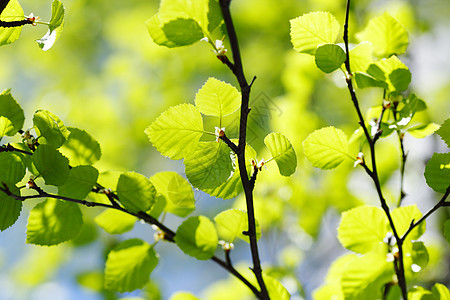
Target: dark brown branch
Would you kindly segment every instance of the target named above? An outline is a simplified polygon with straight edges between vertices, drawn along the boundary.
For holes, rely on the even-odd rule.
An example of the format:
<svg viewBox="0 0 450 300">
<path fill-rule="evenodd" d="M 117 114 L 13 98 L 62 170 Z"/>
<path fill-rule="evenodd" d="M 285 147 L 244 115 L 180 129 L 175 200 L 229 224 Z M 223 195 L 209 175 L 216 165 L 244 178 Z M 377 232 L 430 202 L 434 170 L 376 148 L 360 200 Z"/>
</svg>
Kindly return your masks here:
<svg viewBox="0 0 450 300">
<path fill-rule="evenodd" d="M 221 138 L 229 147 L 235 154 L 238 154 L 239 150 L 238 146 L 235 144 L 224 134 L 223 136 L 220 136 L 220 140 Z"/>
<path fill-rule="evenodd" d="M 241 92 L 241 102 L 238 151 L 237 153 L 239 170 L 246 200 L 248 223 L 248 233 L 253 264 L 252 270 L 257 280 L 261 290 L 256 296 L 260 299 L 270 299 L 268 293 L 267 289 L 262 276 L 262 271 L 257 244 L 255 218 L 253 198 L 253 187 L 247 175 L 245 154 L 247 125 L 248 115 L 250 111 L 249 106 L 249 100 L 251 87 L 246 80 L 243 68 L 238 40 L 233 23 L 230 10 L 230 6 L 231 0 L 219 0 L 219 2 L 227 31 L 233 58 L 233 64 L 227 64 L 235 76 L 239 84 Z"/>
<path fill-rule="evenodd" d="M 0 27 L 9 28 L 14 27 L 18 27 L 23 26 L 27 24 L 33 24 L 34 22 L 33 20 L 27 19 L 22 19 L 24 20 L 12 21 L 1 21 L 0 19 Z"/>
<path fill-rule="evenodd" d="M 8 145 L 4 145 L 0 146 L 0 152 L 17 152 L 28 155 L 32 155 L 34 153 L 30 152 L 16 148 L 10 144 L 6 144 Z"/>
</svg>

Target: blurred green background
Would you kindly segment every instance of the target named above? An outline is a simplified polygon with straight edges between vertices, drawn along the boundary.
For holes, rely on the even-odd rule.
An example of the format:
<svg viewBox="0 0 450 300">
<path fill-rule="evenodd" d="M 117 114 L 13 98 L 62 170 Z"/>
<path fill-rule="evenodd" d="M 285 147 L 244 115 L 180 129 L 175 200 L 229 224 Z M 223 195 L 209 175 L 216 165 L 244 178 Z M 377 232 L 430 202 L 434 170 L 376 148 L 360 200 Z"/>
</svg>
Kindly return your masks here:
<svg viewBox="0 0 450 300">
<path fill-rule="evenodd" d="M 17 42 L 0 48 L 0 90 L 11 88 L 14 96 L 24 109 L 27 120 L 24 128 L 32 127 L 32 115 L 36 109 L 47 109 L 61 118 L 66 125 L 85 129 L 99 141 L 102 147 L 102 159 L 95 166 L 101 170 L 133 170 L 148 176 L 160 171 L 173 170 L 183 174 L 182 162 L 163 158 L 149 142 L 143 130 L 162 112 L 177 103 L 192 103 L 196 92 L 210 75 L 238 86 L 231 73 L 214 55 L 206 43 L 200 42 L 188 47 L 169 49 L 153 43 L 143 23 L 158 11 L 159 1 L 129 0 L 65 0 L 66 18 L 64 31 L 52 49 L 44 53 L 34 41 L 44 35 L 47 30 L 44 26 L 26 26 Z M 310 298 L 312 291 L 321 284 L 331 262 L 344 251 L 335 238 L 340 212 L 362 203 L 377 204 L 377 198 L 371 183 L 363 172 L 348 162 L 335 171 L 320 171 L 311 167 L 302 154 L 301 141 L 315 129 L 328 125 L 340 127 L 350 136 L 357 127 L 356 116 L 341 74 L 324 75 L 315 66 L 312 57 L 294 52 L 290 43 L 289 20 L 310 11 L 325 10 L 332 12 L 343 24 L 345 2 L 332 0 L 289 1 L 249 0 L 233 0 L 232 11 L 242 52 L 245 71 L 248 79 L 258 76 L 252 90 L 249 135 L 250 144 L 267 156 L 262 148 L 264 136 L 271 131 L 283 132 L 293 144 L 299 159 L 298 171 L 291 179 L 280 178 L 273 166 L 259 175 L 255 193 L 258 219 L 262 227 L 261 253 L 265 268 L 279 275 L 287 288 L 295 295 L 293 299 Z M 85 234 L 77 241 L 50 248 L 41 248 L 24 244 L 27 213 L 35 202 L 26 204 L 18 224 L 0 234 L 0 299 L 113 299 L 117 296 L 101 290 L 101 273 L 105 252 L 119 240 L 131 237 L 139 237 L 152 241 L 153 230 L 139 223 L 134 230 L 122 236 L 110 236 L 92 226 L 92 219 L 99 211 L 85 208 Z M 350 29 L 350 37 L 362 30 L 370 18 L 387 11 L 401 22 L 411 35 L 407 54 L 400 57 L 413 73 L 410 90 L 426 101 L 429 109 L 417 118 L 441 124 L 449 115 L 450 107 L 450 18 L 450 2 L 446 0 L 415 1 L 376 1 L 363 0 L 353 2 Z M 234 285 L 226 280 L 227 274 L 210 262 L 198 262 L 186 256 L 173 246 L 159 243 L 157 249 L 161 256 L 160 264 L 152 275 L 152 283 L 147 289 L 147 299 L 167 299 L 175 290 L 190 290 L 207 299 L 213 299 L 211 294 Z M 443 150 L 445 145 L 437 138 L 432 136 L 421 140 L 409 136 L 404 140 L 409 151 L 406 182 L 407 203 L 417 203 L 423 213 L 433 204 L 434 194 L 425 185 L 423 177 L 424 164 L 435 151 Z M 425 237 L 430 253 L 430 266 L 420 275 L 419 282 L 448 281 L 448 262 L 449 247 L 439 235 L 441 214 L 430 221 L 429 230 Z M 398 179 L 399 155 L 395 137 L 390 137 L 379 144 L 381 176 L 388 199 L 394 204 L 398 196 Z M 201 192 L 196 192 L 197 214 L 204 213 L 213 216 L 226 207 L 243 207 L 242 198 L 231 201 L 213 199 Z M 50 19 L 51 1 L 20 0 L 25 14 L 33 13 L 45 20 Z M 381 91 L 369 89 L 359 93 L 363 111 L 381 102 Z M 238 243 L 234 260 L 249 261 L 248 246 Z M 165 221 L 174 229 L 181 222 L 178 218 L 170 217 Z M 221 279 L 221 285 L 209 286 L 212 281 Z M 244 296 L 241 287 L 236 287 L 237 296 Z M 143 295 L 137 291 L 130 296 Z M 96 235 L 99 240 L 90 243 Z"/>
</svg>

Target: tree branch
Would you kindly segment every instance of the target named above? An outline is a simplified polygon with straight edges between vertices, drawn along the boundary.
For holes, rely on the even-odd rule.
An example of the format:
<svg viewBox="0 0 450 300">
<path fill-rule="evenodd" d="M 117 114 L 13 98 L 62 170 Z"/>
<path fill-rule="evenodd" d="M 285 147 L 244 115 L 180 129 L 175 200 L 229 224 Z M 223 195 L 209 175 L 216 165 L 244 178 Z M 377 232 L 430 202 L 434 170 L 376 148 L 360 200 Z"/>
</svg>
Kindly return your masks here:
<svg viewBox="0 0 450 300">
<path fill-rule="evenodd" d="M 245 154 L 247 122 L 249 111 L 249 100 L 251 87 L 246 80 L 243 68 L 238 41 L 230 11 L 230 6 L 231 0 L 219 0 L 219 2 L 229 39 L 233 58 L 233 64 L 228 65 L 235 76 L 240 86 L 241 92 L 241 104 L 240 117 L 239 136 L 238 151 L 237 155 L 241 181 L 243 185 L 246 200 L 248 223 L 248 233 L 253 263 L 253 271 L 260 287 L 261 292 L 255 295 L 260 299 L 270 299 L 262 275 L 262 271 L 257 244 L 255 218 L 253 198 L 253 187 L 247 175 Z"/>
</svg>

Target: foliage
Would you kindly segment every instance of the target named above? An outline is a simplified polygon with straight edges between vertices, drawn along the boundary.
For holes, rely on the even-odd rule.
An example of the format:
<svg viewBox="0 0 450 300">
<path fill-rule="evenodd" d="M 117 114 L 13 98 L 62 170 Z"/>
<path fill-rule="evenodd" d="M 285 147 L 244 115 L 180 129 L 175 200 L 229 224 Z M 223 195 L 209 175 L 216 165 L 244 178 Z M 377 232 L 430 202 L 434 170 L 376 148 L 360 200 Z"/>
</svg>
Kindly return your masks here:
<svg viewBox="0 0 450 300">
<path fill-rule="evenodd" d="M 205 287 L 202 295 L 210 299 L 288 299 L 293 296 L 319 299 L 447 299 L 450 295 L 438 273 L 438 261 L 448 256 L 448 247 L 437 252 L 438 244 L 422 237 L 431 230 L 425 220 L 449 207 L 450 153 L 429 153 L 422 180 L 437 193 L 439 200 L 422 214 L 416 194 L 424 194 L 405 184 L 413 175 L 414 149 L 406 141 L 436 134 L 449 146 L 450 120 L 435 116 L 440 103 L 420 99 L 404 56 L 412 39 L 401 21 L 389 11 L 370 17 L 361 25 L 355 16 L 368 4 L 346 2 L 333 5 L 325 1 L 310 1 L 312 11 L 299 16 L 299 5 L 266 2 L 252 15 L 253 4 L 238 3 L 231 22 L 230 0 L 162 0 L 157 13 L 148 19 L 147 14 L 152 4 L 140 3 L 132 13 L 134 22 L 123 21 L 120 7 L 110 8 L 96 3 L 90 11 L 98 9 L 106 25 L 95 34 L 95 24 L 89 24 L 81 39 L 87 46 L 79 55 L 97 59 L 104 49 L 95 49 L 97 41 L 109 43 L 123 51 L 100 68 L 86 62 L 85 70 L 74 68 L 60 87 L 69 97 L 74 109 L 58 109 L 55 103 L 68 104 L 58 93 L 49 95 L 52 104 L 30 109 L 21 90 L 4 90 L 0 96 L 0 230 L 8 233 L 31 203 L 26 232 L 26 242 L 51 249 L 78 248 L 101 240 L 105 252 L 103 270 L 91 269 L 77 276 L 78 284 L 101 293 L 105 299 L 117 299 L 120 293 L 138 291 L 142 299 L 161 299 L 154 272 L 160 260 L 170 256 L 163 242 L 179 249 L 177 255 L 211 261 L 231 276 Z M 59 0 L 53 0 L 50 22 L 41 22 L 33 15 L 25 16 L 18 0 L 0 1 L 0 46 L 16 43 L 0 49 L 7 51 L 26 42 L 26 38 L 17 41 L 25 25 L 46 25 L 49 31 L 38 41 L 39 49 L 49 50 L 60 36 L 65 24 L 65 8 Z M 307 240 L 321 241 L 320 229 L 330 212 L 341 218 L 336 233 L 339 243 L 348 251 L 332 263 L 322 286 L 313 291 L 302 288 L 303 275 L 298 276 Z M 144 41 L 145 51 L 132 42 L 140 16 L 147 19 L 144 26 L 151 38 Z M 60 41 L 66 51 L 79 44 L 69 26 Z M 256 26 L 267 26 L 265 31 L 277 44 L 272 48 L 258 40 Z M 149 224 L 155 233 L 149 243 L 146 232 L 134 238 L 139 223 Z M 251 262 L 233 263 L 231 254 L 249 250 Z M 61 261 L 55 253 L 55 262 L 32 260 L 39 274 L 39 263 L 56 268 Z M 268 100 L 257 90 L 260 86 L 283 96 Z M 170 299 L 199 299 L 195 294 L 179 291 Z M 443 239 L 449 240 L 449 220 L 442 222 Z M 57 54 L 46 53 L 54 66 L 62 64 Z M 268 248 L 277 250 L 277 258 L 272 261 L 266 259 Z M 58 78 L 57 71 L 48 78 L 39 78 L 38 85 Z M 271 22 L 281 19 L 285 30 L 282 34 Z M 257 78 L 247 82 L 246 72 L 259 72 Z M 118 99 L 122 109 L 113 109 L 109 99 Z M 151 155 L 148 140 L 161 155 Z M 157 70 L 161 77 L 149 79 L 148 74 Z M 104 91 L 94 89 L 104 81 L 108 82 Z M 282 118 L 273 118 L 272 111 L 283 111 Z M 202 208 L 202 197 L 207 198 L 209 209 Z M 176 172 L 172 171 L 167 159 L 174 160 Z M 373 187 L 358 191 L 368 180 Z M 75 85 L 72 76 L 86 79 Z M 184 267 L 185 276 L 196 271 Z M 97 82 L 93 74 L 103 73 Z M 268 15 L 267 25 L 260 15 Z M 330 172 L 319 172 L 310 165 Z M 21 55 L 34 52 L 27 48 Z M 147 98 L 156 94 L 157 100 Z"/>
</svg>

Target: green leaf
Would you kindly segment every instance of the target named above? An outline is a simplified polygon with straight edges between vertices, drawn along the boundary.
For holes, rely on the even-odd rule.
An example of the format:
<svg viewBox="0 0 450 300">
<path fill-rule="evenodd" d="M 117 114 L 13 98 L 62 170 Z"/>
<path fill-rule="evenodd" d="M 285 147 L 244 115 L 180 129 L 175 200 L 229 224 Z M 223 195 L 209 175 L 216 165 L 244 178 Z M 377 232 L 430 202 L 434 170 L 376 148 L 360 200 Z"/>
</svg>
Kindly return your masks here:
<svg viewBox="0 0 450 300">
<path fill-rule="evenodd" d="M 373 62 L 372 55 L 373 50 L 372 49 L 372 44 L 369 42 L 362 42 L 357 45 L 351 50 L 349 52 L 351 69 L 352 73 L 359 72 L 366 72 L 367 69 L 369 65 Z"/>
<path fill-rule="evenodd" d="M 184 221 L 178 228 L 174 240 L 183 252 L 200 260 L 206 260 L 212 257 L 217 247 L 218 241 L 217 233 L 213 223 L 205 216 L 200 216 L 196 217 L 191 217 Z"/>
<path fill-rule="evenodd" d="M 387 59 L 382 59 L 370 65 L 367 70 L 367 73 L 375 78 L 376 80 L 386 82 L 389 92 L 399 92 L 403 91 L 407 89 L 411 80 L 411 74 L 408 68 L 394 55 Z"/>
<path fill-rule="evenodd" d="M 240 94 L 236 88 L 229 84 L 211 77 L 210 77 L 198 92 L 195 98 L 195 104 L 200 112 L 206 115 L 216 116 L 222 119 L 222 117 L 229 115 L 239 109 L 241 102 L 241 98 Z"/>
<path fill-rule="evenodd" d="M 363 32 L 357 34 L 357 38 L 361 41 L 368 41 L 372 43 L 374 56 L 382 57 L 388 57 L 392 55 L 398 55 L 404 53 L 408 45 L 408 35 L 404 27 L 399 22 L 386 12 L 382 15 L 371 19 Z"/>
<path fill-rule="evenodd" d="M 418 221 L 422 216 L 422 214 L 416 205 L 411 205 L 409 206 L 399 207 L 393 210 L 391 213 L 397 232 L 401 237 L 407 230 L 409 228 L 412 221 Z M 415 240 L 422 236 L 426 229 L 426 225 L 425 221 L 418 226 L 409 233 L 408 239 Z"/>
<path fill-rule="evenodd" d="M 54 0 L 52 4 L 52 15 L 51 19 L 49 23 L 49 29 L 45 35 L 45 36 L 38 40 L 36 40 L 40 48 L 45 51 L 49 50 L 54 44 L 59 37 L 63 29 L 64 23 L 65 14 L 65 10 L 63 4 L 58 0 Z"/>
<path fill-rule="evenodd" d="M 397 121 L 395 124 L 397 128 L 401 128 L 404 127 L 410 123 L 416 112 L 426 109 L 426 105 L 424 101 L 420 99 L 414 94 L 410 94 L 407 99 L 403 99 L 402 104 L 403 102 L 404 106 L 399 112 L 399 116 Z"/>
<path fill-rule="evenodd" d="M 44 144 L 38 146 L 32 157 L 33 157 L 33 163 L 40 174 L 45 180 L 45 184 L 59 186 L 64 184 L 69 176 L 69 162 L 67 158 L 63 156 L 60 152 L 52 147 Z"/>
<path fill-rule="evenodd" d="M 449 148 L 450 146 L 450 118 L 447 118 L 441 126 L 436 132 L 436 134 L 438 134 L 447 145 Z"/>
<path fill-rule="evenodd" d="M 448 242 L 450 243 L 450 219 L 448 219 L 444 224 L 444 235 Z"/>
<path fill-rule="evenodd" d="M 69 127 L 70 134 L 65 142 L 59 150 L 69 159 L 71 166 L 86 165 L 92 165 L 100 159 L 101 155 L 101 151 L 100 144 L 89 134 L 85 131 L 74 127 Z"/>
<path fill-rule="evenodd" d="M 185 170 L 186 175 L 190 183 L 196 188 L 202 189 L 205 188 L 216 188 L 227 180 L 230 176 L 233 169 L 229 148 L 224 142 L 200 142 L 196 150 L 184 160 Z"/>
<path fill-rule="evenodd" d="M 450 185 L 450 153 L 434 153 L 432 157 L 428 162 L 426 166 L 424 175 L 427 183 L 435 192 L 445 193 L 447 189 Z"/>
<path fill-rule="evenodd" d="M 0 190 L 0 231 L 4 231 L 15 223 L 20 215 L 22 207 L 22 201 L 17 200 L 11 197 L 6 195 L 7 194 Z M 10 184 L 8 187 L 11 192 L 16 195 L 20 195 L 20 190 L 15 186 Z"/>
<path fill-rule="evenodd" d="M 313 166 L 323 169 L 333 169 L 340 165 L 346 157 L 353 159 L 348 153 L 348 143 L 346 134 L 341 130 L 331 126 L 314 131 L 303 141 L 303 148 L 306 158 L 311 162 Z"/>
<path fill-rule="evenodd" d="M 384 212 L 379 207 L 359 206 L 343 213 L 341 219 L 338 229 L 338 239 L 343 246 L 348 249 L 355 252 L 364 254 L 383 244 L 383 240 L 386 236 L 389 224 Z"/>
<path fill-rule="evenodd" d="M 221 239 L 231 243 L 237 238 L 239 238 L 249 243 L 249 237 L 243 234 L 243 231 L 248 231 L 248 220 L 246 212 L 238 209 L 230 209 L 222 212 L 215 216 L 214 220 L 218 236 Z M 259 239 L 261 235 L 260 225 L 256 220 L 256 225 L 257 239 Z"/>
<path fill-rule="evenodd" d="M 432 293 L 436 300 L 449 300 L 450 298 L 450 290 L 444 285 L 440 283 L 435 283 L 435 284 L 432 289 Z"/>
<path fill-rule="evenodd" d="M 130 292 L 143 287 L 149 280 L 149 276 L 158 263 L 158 258 L 152 246 L 139 239 L 130 239 L 121 243 L 109 252 L 106 262 L 104 283 L 106 289 L 123 293 L 124 292 Z"/>
<path fill-rule="evenodd" d="M 177 292 L 171 296 L 169 300 L 201 300 L 198 298 L 194 295 L 188 292 Z"/>
<path fill-rule="evenodd" d="M 107 232 L 111 234 L 121 234 L 130 231 L 134 226 L 137 220 L 137 218 L 133 216 L 117 210 L 113 209 L 107 209 L 95 217 L 94 221 Z"/>
<path fill-rule="evenodd" d="M 432 134 L 441 127 L 437 124 L 433 123 L 429 123 L 427 124 L 421 124 L 410 128 L 406 131 L 409 133 L 414 137 L 417 138 L 423 138 L 428 136 Z"/>
<path fill-rule="evenodd" d="M 156 191 L 153 185 L 149 179 L 142 175 L 134 172 L 128 172 L 120 175 L 117 186 L 116 190 L 121 203 L 125 206 L 124 207 L 134 212 L 145 211 L 149 210 L 155 201 L 156 195 Z"/>
<path fill-rule="evenodd" d="M 355 80 L 357 84 L 358 88 L 378 87 L 384 88 L 387 89 L 387 85 L 385 82 L 377 80 L 374 78 L 365 74 L 357 72 L 355 72 L 354 75 Z"/>
<path fill-rule="evenodd" d="M 176 47 L 189 45 L 199 41 L 204 37 L 202 30 L 198 22 L 192 19 L 178 18 L 179 19 L 172 20 L 168 22 L 163 24 L 162 29 L 167 39 L 175 45 Z"/>
<path fill-rule="evenodd" d="M 0 15 L 0 20 L 5 21 L 19 21 L 24 19 L 24 13 L 22 8 L 17 0 L 10 0 L 6 7 Z M 23 25 L 18 27 L 12 27 L 8 28 L 4 27 L 0 27 L 0 46 L 12 43 L 19 38 Z"/>
<path fill-rule="evenodd" d="M 231 199 L 243 192 L 243 188 L 240 176 L 240 172 L 237 163 L 234 168 L 232 176 L 227 179 L 227 181 L 222 184 L 218 187 L 213 189 L 202 189 L 207 193 L 212 196 L 218 198 L 227 199 Z M 247 175 L 250 177 L 253 171 L 253 167 L 252 160 L 256 159 L 256 152 L 251 146 L 247 144 L 245 150 L 246 163 Z M 235 161 L 237 161 L 237 157 L 235 154 Z M 237 143 L 237 140 L 231 140 L 236 143 Z"/>
<path fill-rule="evenodd" d="M 427 265 L 429 261 L 429 255 L 427 249 L 422 241 L 416 241 L 412 243 L 412 251 L 411 253 L 412 263 L 421 268 L 417 270 L 412 269 L 414 270 L 413 271 L 417 272 L 425 268 Z"/>
<path fill-rule="evenodd" d="M 419 286 L 413 286 L 408 292 L 408 299 L 413 300 L 435 300 L 435 299 L 430 291 Z"/>
<path fill-rule="evenodd" d="M 317 47 L 322 44 L 331 44 L 335 42 L 340 29 L 340 25 L 334 16 L 328 12 L 312 12 L 291 20 L 290 19 L 291 30 L 290 28 L 291 41 L 295 49 L 301 53 L 314 54 Z"/>
<path fill-rule="evenodd" d="M 38 110 L 34 115 L 33 120 L 34 126 L 36 130 L 40 144 L 46 144 L 51 146 L 55 148 L 59 148 L 66 140 L 69 137 L 70 133 L 66 127 L 63 123 L 57 116 L 50 112 L 45 110 Z"/>
<path fill-rule="evenodd" d="M 271 153 L 273 158 L 276 162 L 278 166 L 280 174 L 284 176 L 291 176 L 295 172 L 297 165 L 297 159 L 296 154 L 292 145 L 287 138 L 283 135 L 279 133 L 270 133 L 265 137 L 264 142 L 269 149 Z"/>
<path fill-rule="evenodd" d="M 45 201 L 38 204 L 31 210 L 28 220 L 27 231 L 27 243 L 46 246 L 55 245 L 67 241 L 76 237 L 80 230 L 82 225 L 82 214 L 77 204 L 50 198 L 47 198 Z"/>
<path fill-rule="evenodd" d="M 191 213 L 195 208 L 195 201 L 193 189 L 189 183 L 182 176 L 175 172 L 161 172 L 154 175 L 150 178 L 158 193 L 162 195 L 166 200 L 166 205 L 164 211 L 172 213 L 181 217 L 185 217 Z"/>
<path fill-rule="evenodd" d="M 203 132 L 203 122 L 202 117 L 197 108 L 190 104 L 181 104 L 170 108 L 159 116 L 145 131 L 153 145 L 161 154 L 169 157 L 172 159 L 179 159 L 184 158 L 190 154 L 196 149 Z"/>
<path fill-rule="evenodd" d="M 384 285 L 392 280 L 393 273 L 392 263 L 387 262 L 385 256 L 375 253 L 370 253 L 363 256 L 354 258 L 355 259 L 348 263 L 342 276 L 341 284 L 345 299 L 360 300 L 373 299 L 377 299 L 381 298 Z"/>
<path fill-rule="evenodd" d="M 341 65 L 346 61 L 346 55 L 343 49 L 337 45 L 333 44 L 327 44 L 320 46 L 316 49 L 315 56 L 315 63 L 319 69 L 326 73 L 330 73 L 341 67 Z"/>
<path fill-rule="evenodd" d="M 290 299 L 290 295 L 288 291 L 286 289 L 279 281 L 272 277 L 264 274 L 263 279 L 266 285 L 270 298 L 271 299 L 284 300 L 288 300 Z"/>
<path fill-rule="evenodd" d="M 0 182 L 10 183 L 14 184 L 22 180 L 25 175 L 26 167 L 23 160 L 22 161 L 22 156 L 16 153 L 10 152 L 0 152 Z"/>
<path fill-rule="evenodd" d="M 23 126 L 25 118 L 23 110 L 17 102 L 12 96 L 9 90 L 4 90 L 0 95 L 0 141 L 3 136 L 12 136 L 18 132 Z M 4 29 L 0 27 L 0 38 L 1 36 L 1 30 Z"/>
<path fill-rule="evenodd" d="M 84 199 L 91 192 L 97 181 L 99 174 L 97 169 L 91 166 L 78 166 L 70 169 L 69 176 L 65 183 L 58 187 L 58 191 L 59 195 L 77 199 Z"/>
</svg>

